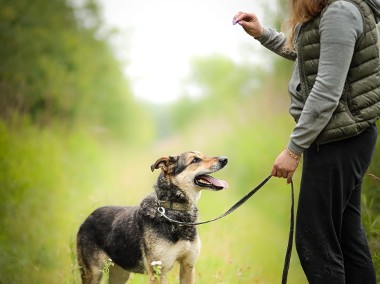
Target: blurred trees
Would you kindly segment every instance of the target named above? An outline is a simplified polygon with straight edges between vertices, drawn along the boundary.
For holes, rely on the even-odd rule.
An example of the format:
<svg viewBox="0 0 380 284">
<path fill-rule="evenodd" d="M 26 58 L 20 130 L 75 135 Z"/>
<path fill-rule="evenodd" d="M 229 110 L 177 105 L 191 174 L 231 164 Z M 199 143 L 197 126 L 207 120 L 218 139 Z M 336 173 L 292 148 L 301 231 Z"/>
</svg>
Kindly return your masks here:
<svg viewBox="0 0 380 284">
<path fill-rule="evenodd" d="M 91 0 L 81 1 L 84 6 L 72 8 L 63 0 L 0 0 L 0 215 L 0 283 L 75 283 L 64 280 L 77 273 L 75 257 L 75 236 L 84 200 L 89 200 L 94 192 L 107 193 L 107 189 L 118 187 L 125 166 L 123 157 L 133 152 L 134 147 L 150 142 L 153 135 L 153 126 L 143 106 L 134 102 L 129 82 L 122 73 L 121 66 L 107 42 L 112 34 L 103 29 L 96 4 Z M 123 148 L 122 154 L 115 150 Z"/>
<path fill-rule="evenodd" d="M 91 1 L 85 1 L 83 7 L 75 11 L 63 0 L 46 1 L 42 0 L 1 0 L 0 19 L 0 56 L 1 60 L 0 75 L 0 117 L 8 122 L 15 114 L 27 116 L 35 123 L 39 125 L 45 125 L 58 120 L 68 126 L 77 125 L 86 125 L 93 128 L 105 130 L 114 135 L 131 138 L 145 132 L 140 128 L 138 132 L 133 123 L 137 119 L 142 119 L 141 110 L 132 99 L 129 83 L 123 75 L 120 62 L 116 60 L 112 50 L 106 41 L 111 35 L 105 32 L 99 33 L 101 23 L 95 3 Z M 86 14 L 86 21 L 80 21 L 79 16 Z"/>
<path fill-rule="evenodd" d="M 188 79 L 184 84 L 184 90 L 181 99 L 172 105 L 169 113 L 172 117 L 172 124 L 173 130 L 178 130 L 195 123 L 199 123 L 200 120 L 211 117 L 216 118 L 230 115 L 234 115 L 240 102 L 247 100 L 252 96 L 261 84 L 261 81 L 265 75 L 265 71 L 257 65 L 253 66 L 246 64 L 239 64 L 228 58 L 220 55 L 213 55 L 215 56 L 194 58 L 192 62 L 191 73 Z"/>
</svg>

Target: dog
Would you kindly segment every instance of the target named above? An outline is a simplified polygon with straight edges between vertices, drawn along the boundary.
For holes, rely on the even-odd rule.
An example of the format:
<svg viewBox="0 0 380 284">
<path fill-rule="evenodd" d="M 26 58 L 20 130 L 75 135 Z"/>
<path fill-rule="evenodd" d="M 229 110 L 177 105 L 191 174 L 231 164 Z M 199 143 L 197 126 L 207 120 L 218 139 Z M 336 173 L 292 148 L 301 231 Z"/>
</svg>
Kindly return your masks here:
<svg viewBox="0 0 380 284">
<path fill-rule="evenodd" d="M 195 225 L 184 225 L 171 222 L 165 218 L 158 212 L 158 208 L 164 208 L 166 216 L 179 222 L 193 223 L 197 221 L 197 210 L 196 204 L 200 197 L 202 189 L 207 189 L 217 191 L 228 187 L 228 184 L 209 175 L 225 167 L 228 161 L 227 156 L 208 157 L 199 152 L 192 151 L 173 156 L 164 156 L 151 165 L 151 170 L 161 169 L 157 181 L 153 187 L 154 191 L 142 200 L 139 206 L 129 206 L 125 207 L 107 206 L 96 209 L 83 223 L 80 227 L 77 236 L 77 255 L 83 284 L 89 284 L 100 283 L 102 276 L 102 270 L 107 260 L 113 261 L 109 268 L 109 284 L 126 283 L 131 273 L 149 274 L 149 283 L 167 283 L 166 275 L 176 261 L 180 263 L 180 284 L 189 284 L 194 283 L 194 266 L 200 252 L 200 239 Z M 159 266 L 159 271 L 155 270 Z"/>
</svg>

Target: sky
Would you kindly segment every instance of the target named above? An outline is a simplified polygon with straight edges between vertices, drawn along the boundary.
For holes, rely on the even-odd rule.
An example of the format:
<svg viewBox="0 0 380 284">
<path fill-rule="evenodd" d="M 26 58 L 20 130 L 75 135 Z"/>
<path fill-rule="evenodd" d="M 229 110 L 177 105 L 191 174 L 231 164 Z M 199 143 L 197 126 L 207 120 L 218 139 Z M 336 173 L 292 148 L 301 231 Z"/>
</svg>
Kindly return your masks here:
<svg viewBox="0 0 380 284">
<path fill-rule="evenodd" d="M 195 57 L 212 55 L 216 53 L 229 57 L 238 62 L 241 58 L 242 44 L 252 46 L 252 54 L 259 44 L 246 34 L 240 26 L 232 24 L 232 17 L 239 11 L 255 12 L 260 18 L 262 11 L 260 1 L 248 0 L 110 0 L 98 0 L 102 12 L 102 16 L 107 26 L 116 28 L 120 31 L 120 35 L 114 39 L 113 45 L 118 56 L 126 61 L 124 72 L 131 79 L 133 91 L 138 100 L 145 100 L 156 103 L 164 103 L 171 102 L 177 99 L 181 92 L 180 86 L 182 81 L 190 72 L 190 59 Z"/>
</svg>

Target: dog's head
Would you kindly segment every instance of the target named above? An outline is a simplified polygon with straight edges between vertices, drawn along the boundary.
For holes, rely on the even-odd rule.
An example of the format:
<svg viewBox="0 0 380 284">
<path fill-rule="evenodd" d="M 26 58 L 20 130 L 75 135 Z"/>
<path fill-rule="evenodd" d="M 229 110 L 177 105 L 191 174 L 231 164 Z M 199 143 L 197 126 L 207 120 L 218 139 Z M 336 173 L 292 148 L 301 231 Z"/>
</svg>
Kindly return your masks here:
<svg viewBox="0 0 380 284">
<path fill-rule="evenodd" d="M 203 189 L 207 189 L 217 191 L 228 187 L 227 182 L 215 178 L 209 175 L 221 169 L 226 165 L 228 161 L 227 157 L 222 156 L 220 157 L 208 157 L 199 152 L 191 151 L 173 156 L 166 156 L 159 159 L 153 164 L 151 166 L 151 170 L 153 171 L 160 168 L 162 171 L 161 177 L 167 182 L 176 186 L 187 195 L 191 195 L 196 194 Z"/>
</svg>

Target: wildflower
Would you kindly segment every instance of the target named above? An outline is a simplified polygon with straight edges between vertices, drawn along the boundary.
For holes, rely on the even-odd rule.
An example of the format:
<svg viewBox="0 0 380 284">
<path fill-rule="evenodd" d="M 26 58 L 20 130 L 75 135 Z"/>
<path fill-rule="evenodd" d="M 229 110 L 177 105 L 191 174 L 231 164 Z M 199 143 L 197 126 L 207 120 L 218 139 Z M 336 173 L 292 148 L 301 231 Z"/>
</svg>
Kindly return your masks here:
<svg viewBox="0 0 380 284">
<path fill-rule="evenodd" d="M 155 279 L 158 279 L 159 277 L 162 273 L 162 261 L 153 261 L 152 260 L 151 265 L 153 269 L 153 277 L 151 278 Z"/>
<path fill-rule="evenodd" d="M 162 266 L 162 261 L 152 261 L 151 264 L 151 266 Z"/>
</svg>

